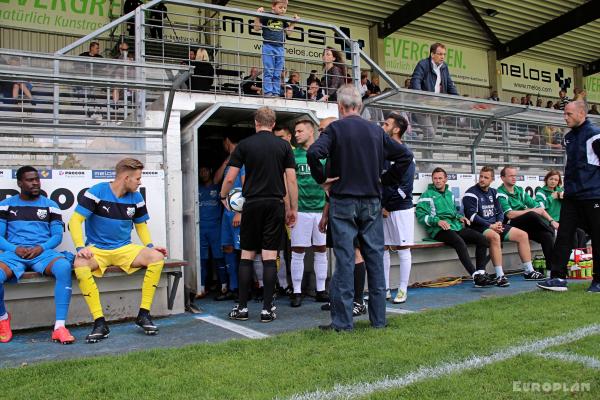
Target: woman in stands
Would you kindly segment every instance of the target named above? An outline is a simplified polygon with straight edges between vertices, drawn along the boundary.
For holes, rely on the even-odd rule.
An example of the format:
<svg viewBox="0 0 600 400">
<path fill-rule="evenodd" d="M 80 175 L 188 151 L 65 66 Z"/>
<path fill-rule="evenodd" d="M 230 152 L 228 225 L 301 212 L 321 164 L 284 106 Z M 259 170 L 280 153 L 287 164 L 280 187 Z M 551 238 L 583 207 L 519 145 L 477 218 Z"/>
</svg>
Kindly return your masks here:
<svg viewBox="0 0 600 400">
<path fill-rule="evenodd" d="M 544 179 L 545 186 L 541 188 L 536 194 L 535 200 L 540 204 L 540 207 L 545 209 L 554 220 L 560 223 L 560 217 L 561 205 L 563 197 L 563 191 L 561 173 L 557 170 L 550 170 L 546 175 Z M 574 239 L 574 248 L 585 248 L 587 241 L 586 233 L 582 229 L 578 228 Z"/>
<path fill-rule="evenodd" d="M 195 91 L 210 91 L 214 77 L 214 69 L 210 62 L 210 59 L 208 53 L 205 48 L 199 48 L 196 53 L 196 59 L 190 63 L 194 66 L 194 73 L 191 82 L 191 89 Z"/>
<path fill-rule="evenodd" d="M 336 93 L 338 88 L 345 84 L 346 74 L 346 68 L 343 53 L 330 47 L 326 47 L 323 54 L 324 70 L 324 74 L 322 79 L 322 83 L 324 94 L 322 98 L 323 101 L 331 101 L 333 102 L 337 100 Z"/>
</svg>

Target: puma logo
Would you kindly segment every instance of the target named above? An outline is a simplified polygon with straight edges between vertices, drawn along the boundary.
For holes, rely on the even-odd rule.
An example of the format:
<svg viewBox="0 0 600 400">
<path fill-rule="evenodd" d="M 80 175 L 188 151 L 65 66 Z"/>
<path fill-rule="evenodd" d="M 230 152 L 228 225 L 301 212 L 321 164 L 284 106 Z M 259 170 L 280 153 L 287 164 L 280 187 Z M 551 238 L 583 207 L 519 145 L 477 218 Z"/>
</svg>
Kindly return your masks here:
<svg viewBox="0 0 600 400">
<path fill-rule="evenodd" d="M 9 213 L 14 214 L 12 215 L 17 216 L 17 211 L 15 210 L 10 210 Z"/>
<path fill-rule="evenodd" d="M 108 214 L 109 212 L 109 208 L 111 207 L 103 206 L 102 207 Z"/>
<path fill-rule="evenodd" d="M 595 203 L 594 206 L 594 208 L 600 208 L 600 205 L 597 203 Z"/>
</svg>

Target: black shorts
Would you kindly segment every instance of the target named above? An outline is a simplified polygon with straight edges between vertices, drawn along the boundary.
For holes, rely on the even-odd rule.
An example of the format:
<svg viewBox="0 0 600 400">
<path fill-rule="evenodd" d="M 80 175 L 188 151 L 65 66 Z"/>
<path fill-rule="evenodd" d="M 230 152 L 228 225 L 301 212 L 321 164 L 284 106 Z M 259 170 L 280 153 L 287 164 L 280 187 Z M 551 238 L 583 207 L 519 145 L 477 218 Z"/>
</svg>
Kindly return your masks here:
<svg viewBox="0 0 600 400">
<path fill-rule="evenodd" d="M 254 199 L 245 201 L 242 213 L 242 218 L 240 230 L 240 246 L 242 250 L 252 251 L 269 250 L 279 250 L 282 243 L 282 238 L 285 233 L 285 207 L 282 199 Z"/>
</svg>

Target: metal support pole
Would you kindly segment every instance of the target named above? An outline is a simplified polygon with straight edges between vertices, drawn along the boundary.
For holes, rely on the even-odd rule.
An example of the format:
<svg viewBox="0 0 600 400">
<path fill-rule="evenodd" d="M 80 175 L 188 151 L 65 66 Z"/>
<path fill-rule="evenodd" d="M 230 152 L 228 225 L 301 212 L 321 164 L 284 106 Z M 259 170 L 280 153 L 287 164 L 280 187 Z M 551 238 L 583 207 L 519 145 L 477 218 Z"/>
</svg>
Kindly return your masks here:
<svg viewBox="0 0 600 400">
<path fill-rule="evenodd" d="M 135 61 L 139 64 L 145 62 L 145 27 L 144 10 L 142 7 L 138 7 L 135 11 Z M 140 89 L 136 98 L 136 119 L 139 125 L 143 125 L 145 120 L 145 105 L 146 93 L 145 89 Z M 136 79 L 139 81 L 145 81 L 145 68 L 141 67 L 136 67 Z"/>
<path fill-rule="evenodd" d="M 358 88 L 360 87 L 360 49 L 359 45 L 357 41 L 352 41 L 351 44 L 352 68 L 352 77 L 354 85 Z"/>
<path fill-rule="evenodd" d="M 485 134 L 489 128 L 494 118 L 488 118 L 483 125 L 478 135 L 475 139 L 472 146 L 471 151 L 471 172 L 476 175 L 477 171 L 476 151 L 479 144 L 483 138 Z"/>
</svg>

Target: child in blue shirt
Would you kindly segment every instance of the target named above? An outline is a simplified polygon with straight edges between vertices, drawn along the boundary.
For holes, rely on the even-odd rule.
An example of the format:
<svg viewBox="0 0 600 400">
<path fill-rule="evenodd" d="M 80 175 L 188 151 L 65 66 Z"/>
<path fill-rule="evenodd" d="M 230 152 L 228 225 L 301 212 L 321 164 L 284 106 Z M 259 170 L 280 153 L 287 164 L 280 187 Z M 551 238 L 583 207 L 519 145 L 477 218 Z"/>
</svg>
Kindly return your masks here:
<svg viewBox="0 0 600 400">
<path fill-rule="evenodd" d="M 263 79 L 263 91 L 265 96 L 280 96 L 281 90 L 281 76 L 284 66 L 284 44 L 287 32 L 294 29 L 294 24 L 267 16 L 262 17 L 255 17 L 254 30 L 262 30 L 263 41 L 262 50 L 262 59 L 264 68 Z M 272 6 L 271 13 L 277 15 L 283 15 L 287 12 L 288 0 L 272 0 Z M 257 9 L 257 13 L 264 13 L 264 6 Z M 300 17 L 294 15 L 295 20 Z"/>
</svg>

